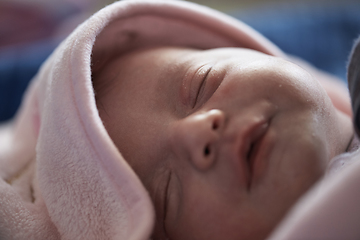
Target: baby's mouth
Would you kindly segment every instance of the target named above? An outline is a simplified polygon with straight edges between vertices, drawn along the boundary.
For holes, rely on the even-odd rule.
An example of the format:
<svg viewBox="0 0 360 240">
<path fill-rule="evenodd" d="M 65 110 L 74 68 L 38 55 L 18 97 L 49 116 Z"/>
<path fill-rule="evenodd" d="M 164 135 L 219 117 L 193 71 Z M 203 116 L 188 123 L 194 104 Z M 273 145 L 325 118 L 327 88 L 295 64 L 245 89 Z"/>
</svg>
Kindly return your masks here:
<svg viewBox="0 0 360 240">
<path fill-rule="evenodd" d="M 264 147 L 263 144 L 264 135 L 265 136 L 269 126 L 269 122 L 263 122 L 256 127 L 250 137 L 250 142 L 247 153 L 246 157 L 246 161 L 248 169 L 249 174 L 248 183 L 248 188 L 249 190 L 254 179 L 254 173 L 258 170 L 256 169 L 259 165 L 259 158 L 261 158 L 261 152 Z"/>
</svg>

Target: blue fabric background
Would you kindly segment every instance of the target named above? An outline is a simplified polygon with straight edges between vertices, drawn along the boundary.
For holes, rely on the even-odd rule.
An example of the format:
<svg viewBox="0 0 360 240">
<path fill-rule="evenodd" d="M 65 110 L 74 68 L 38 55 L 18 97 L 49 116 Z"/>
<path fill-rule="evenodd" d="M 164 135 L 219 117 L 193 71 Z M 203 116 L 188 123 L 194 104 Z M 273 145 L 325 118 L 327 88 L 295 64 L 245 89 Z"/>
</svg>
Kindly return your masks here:
<svg viewBox="0 0 360 240">
<path fill-rule="evenodd" d="M 354 41 L 360 33 L 360 3 L 350 2 L 342 2 L 341 4 L 333 5 L 316 4 L 311 1 L 310 5 L 301 4 L 293 5 L 285 4 L 268 6 L 244 11 L 242 10 L 232 12 L 231 15 L 247 23 L 263 34 L 286 52 L 301 57 L 310 62 L 319 68 L 335 74 L 345 81 L 346 77 L 346 68 L 348 56 Z M 4 121 L 10 119 L 15 113 L 20 104 L 23 93 L 29 82 L 36 73 L 42 63 L 51 53 L 56 45 L 52 40 L 43 40 L 38 42 L 30 43 L 24 45 L 5 48 L 0 50 L 0 121 Z"/>
<path fill-rule="evenodd" d="M 231 15 L 245 22 L 260 32 L 286 52 L 300 57 L 308 61 L 317 67 L 334 74 L 346 81 L 346 68 L 350 52 L 354 41 L 360 33 L 360 2 L 356 1 L 347 1 L 345 0 L 340 3 L 332 3 L 329 1 L 320 3 L 312 2 L 306 4 L 302 3 L 294 4 L 282 4 L 274 6 L 271 5 L 246 11 L 234 11 Z"/>
<path fill-rule="evenodd" d="M 24 92 L 27 87 L 29 82 L 37 72 L 40 66 L 52 52 L 55 47 L 55 42 L 45 40 L 34 43 L 18 46 L 10 47 L 0 50 L 0 121 L 4 121 L 10 119 L 14 115 L 20 104 Z"/>
</svg>

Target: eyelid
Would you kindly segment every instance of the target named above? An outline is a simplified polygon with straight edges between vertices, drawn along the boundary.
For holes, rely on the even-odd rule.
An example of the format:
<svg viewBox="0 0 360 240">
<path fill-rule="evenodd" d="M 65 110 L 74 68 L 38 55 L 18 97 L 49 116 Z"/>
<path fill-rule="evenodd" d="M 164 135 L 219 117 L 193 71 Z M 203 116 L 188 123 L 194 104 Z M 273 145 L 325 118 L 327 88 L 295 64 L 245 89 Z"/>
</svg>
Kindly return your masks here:
<svg viewBox="0 0 360 240">
<path fill-rule="evenodd" d="M 199 86 L 197 86 L 197 94 L 196 92 L 194 103 L 192 104 L 192 108 L 194 108 L 198 102 L 199 96 L 201 96 L 204 91 L 204 89 L 206 85 L 206 81 L 213 66 L 214 65 L 203 65 L 198 71 L 198 72 L 202 71 L 203 72 L 201 78 L 203 79 L 200 82 Z M 203 71 L 204 69 L 205 67 L 205 71 Z"/>
<path fill-rule="evenodd" d="M 166 236 L 167 234 L 165 223 L 168 212 L 169 193 L 169 187 L 172 174 L 172 173 L 170 170 L 167 178 L 167 180 L 166 187 L 164 193 L 164 206 L 163 213 L 164 211 L 163 220 L 163 226 Z"/>
</svg>

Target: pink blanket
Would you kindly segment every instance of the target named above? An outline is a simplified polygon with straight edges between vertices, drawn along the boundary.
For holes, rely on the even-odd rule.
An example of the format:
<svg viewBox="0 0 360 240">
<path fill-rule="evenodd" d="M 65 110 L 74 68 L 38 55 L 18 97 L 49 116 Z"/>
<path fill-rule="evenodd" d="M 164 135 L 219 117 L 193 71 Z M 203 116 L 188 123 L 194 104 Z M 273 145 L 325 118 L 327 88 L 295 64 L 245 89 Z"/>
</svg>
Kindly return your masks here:
<svg viewBox="0 0 360 240">
<path fill-rule="evenodd" d="M 145 46 L 186 46 L 203 49 L 219 47 L 242 47 L 254 49 L 276 56 L 286 57 L 279 49 L 245 24 L 208 8 L 182 1 L 156 0 L 125 0 L 108 6 L 97 13 L 81 25 L 60 45 L 43 65 L 28 89 L 21 108 L 13 121 L 0 127 L 0 239 L 116 239 L 137 240 L 148 239 L 151 233 L 154 221 L 154 211 L 148 193 L 108 136 L 97 111 L 91 79 L 91 72 L 100 68 L 113 56 Z"/>
</svg>

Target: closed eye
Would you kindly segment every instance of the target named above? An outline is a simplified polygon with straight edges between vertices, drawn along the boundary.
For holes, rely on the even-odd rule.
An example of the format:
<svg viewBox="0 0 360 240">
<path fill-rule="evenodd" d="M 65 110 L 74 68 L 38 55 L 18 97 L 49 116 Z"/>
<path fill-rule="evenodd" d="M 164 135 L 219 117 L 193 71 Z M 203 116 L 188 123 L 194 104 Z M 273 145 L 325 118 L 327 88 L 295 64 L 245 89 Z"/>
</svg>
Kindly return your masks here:
<svg viewBox="0 0 360 240">
<path fill-rule="evenodd" d="M 164 201 L 163 222 L 163 226 L 165 234 L 166 235 L 167 235 L 166 226 L 165 221 L 166 223 L 166 218 L 168 211 L 169 191 L 169 187 L 172 174 L 170 170 L 168 176 L 166 186 L 164 193 L 164 198 L 163 196 Z"/>
<path fill-rule="evenodd" d="M 193 108 L 195 107 L 198 101 L 198 99 L 200 99 L 202 94 L 203 94 L 206 84 L 207 81 L 206 81 L 212 68 L 212 66 L 205 66 L 203 67 L 207 67 L 206 71 L 203 75 L 202 79 L 199 86 L 198 87 L 197 93 L 196 96 L 194 103 Z"/>
</svg>

